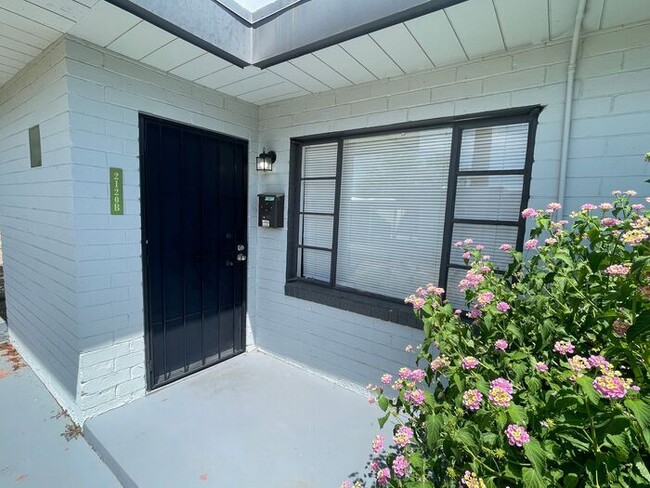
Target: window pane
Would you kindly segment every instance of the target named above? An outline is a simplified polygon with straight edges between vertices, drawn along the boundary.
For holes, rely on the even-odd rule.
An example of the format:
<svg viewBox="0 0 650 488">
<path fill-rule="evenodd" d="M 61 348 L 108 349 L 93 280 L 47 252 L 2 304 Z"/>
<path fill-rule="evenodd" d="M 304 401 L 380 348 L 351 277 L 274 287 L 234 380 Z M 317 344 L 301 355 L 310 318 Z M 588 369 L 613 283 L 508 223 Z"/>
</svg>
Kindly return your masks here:
<svg viewBox="0 0 650 488">
<path fill-rule="evenodd" d="M 487 176 L 458 176 L 455 210 L 455 218 L 490 220 L 518 221 L 519 217 L 522 195 L 523 175 L 491 175 Z"/>
<path fill-rule="evenodd" d="M 303 212 L 333 213 L 334 209 L 335 191 L 335 179 L 330 180 L 309 180 L 303 181 L 301 194 L 303 202 L 302 206 Z"/>
<path fill-rule="evenodd" d="M 330 271 L 331 253 L 327 251 L 308 249 L 299 249 L 299 254 L 298 269 L 301 270 L 301 277 L 328 282 L 330 281 Z"/>
<path fill-rule="evenodd" d="M 525 164 L 528 132 L 528 123 L 510 125 L 478 128 L 462 130 L 462 143 L 460 159 L 460 171 L 497 170 L 504 170 L 523 169 Z"/>
<path fill-rule="evenodd" d="M 446 297 L 450 302 L 454 308 L 459 308 L 463 310 L 467 310 L 467 304 L 465 303 L 464 294 L 460 292 L 458 286 L 460 282 L 466 275 L 467 271 L 465 270 L 454 268 L 449 268 L 448 275 L 448 281 L 446 291 Z"/>
<path fill-rule="evenodd" d="M 321 247 L 332 249 L 333 217 L 329 216 L 311 215 L 304 215 L 301 220 L 300 239 L 301 244 L 310 246 Z"/>
<path fill-rule="evenodd" d="M 446 197 L 451 144 L 451 128 L 353 139 L 345 141 L 343 155 L 337 267 L 337 284 L 401 299 L 412 293 L 417 286 L 438 280 L 444 225 Z"/>
<path fill-rule="evenodd" d="M 491 256 L 493 262 L 498 269 L 505 270 L 512 260 L 509 254 L 498 249 L 504 243 L 510 244 L 513 248 L 515 247 L 518 233 L 518 227 L 482 225 L 454 224 L 452 240 L 452 243 L 470 238 L 474 241 L 474 245 L 482 244 L 484 247 L 483 254 Z M 451 262 L 455 264 L 464 264 L 462 257 L 463 249 L 452 247 L 451 254 Z"/>
<path fill-rule="evenodd" d="M 337 142 L 327 144 L 305 146 L 303 149 L 303 178 L 324 177 L 336 177 L 336 172 L 337 152 L 338 146 Z"/>
</svg>

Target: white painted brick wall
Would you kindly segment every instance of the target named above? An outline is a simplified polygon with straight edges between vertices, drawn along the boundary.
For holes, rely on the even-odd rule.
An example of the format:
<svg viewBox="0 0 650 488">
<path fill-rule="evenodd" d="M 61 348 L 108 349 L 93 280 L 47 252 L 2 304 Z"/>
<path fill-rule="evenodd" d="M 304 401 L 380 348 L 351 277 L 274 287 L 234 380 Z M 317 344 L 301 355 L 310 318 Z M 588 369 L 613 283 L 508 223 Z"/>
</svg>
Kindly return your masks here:
<svg viewBox="0 0 650 488">
<path fill-rule="evenodd" d="M 417 330 L 284 296 L 286 249 L 286 230 L 257 229 L 256 193 L 267 191 L 288 193 L 289 138 L 299 136 L 536 104 L 547 105 L 539 120 L 531 204 L 540 205 L 555 198 L 567 61 L 569 46 L 565 41 L 454 66 L 275 103 L 259 108 L 76 40 L 67 38 L 56 43 L 0 90 L 0 230 L 4 238 L 9 316 L 11 332 L 21 351 L 77 421 L 137 398 L 144 393 L 144 340 L 138 156 L 138 115 L 141 111 L 250 140 L 248 342 L 330 376 L 361 385 L 375 380 L 381 372 L 399 367 L 408 357 L 403 346 L 421 340 Z M 568 179 L 569 207 L 586 200 L 601 201 L 614 188 L 640 187 L 649 169 L 641 159 L 650 138 L 650 24 L 591 35 L 583 41 L 579 66 Z M 125 180 L 125 216 L 111 217 L 108 211 L 108 167 L 123 167 Z M 43 141 L 43 168 L 30 170 L 27 152 L 27 128 L 40 122 Z M 258 175 L 254 170 L 254 158 L 264 146 L 279 153 L 272 174 Z"/>
<path fill-rule="evenodd" d="M 76 264 L 74 258 L 74 226 L 69 124 L 66 75 L 65 47 L 63 42 L 56 42 L 33 60 L 29 65 L 0 89 L 0 217 L 0 232 L 3 236 L 7 303 L 11 338 L 21 353 L 60 402 L 74 414 L 78 372 L 79 338 L 76 323 L 77 302 L 76 293 Z M 30 168 L 28 140 L 28 128 L 40 124 L 42 148 L 42 167 Z"/>
<path fill-rule="evenodd" d="M 159 72 L 144 65 L 75 39 L 65 39 L 68 64 L 74 205 L 74 224 L 76 231 L 77 281 L 81 352 L 80 363 L 79 402 L 83 415 L 87 417 L 142 396 L 145 390 L 145 357 L 141 246 L 138 112 L 146 113 L 250 140 L 251 173 L 255 173 L 254 167 L 257 145 L 258 107 L 208 89 Z M 123 168 L 124 175 L 125 215 L 109 216 L 108 169 L 112 166 Z M 254 313 L 254 275 L 250 275 L 249 310 Z M 249 246 L 255 247 L 256 223 L 252 217 Z M 251 183 L 250 206 L 255 209 L 256 185 Z M 253 345 L 251 331 L 247 344 Z"/>
<path fill-rule="evenodd" d="M 266 105 L 260 108 L 260 145 L 274 150 L 279 154 L 273 173 L 258 178 L 259 191 L 288 192 L 289 138 L 299 136 L 538 104 L 546 106 L 539 119 L 531 192 L 531 204 L 537 206 L 555 199 L 557 194 L 561 132 L 570 42 L 564 41 L 409 76 L 374 82 Z M 567 205 L 572 208 L 589 199 L 597 203 L 607 199 L 612 189 L 641 188 L 650 171 L 640 156 L 650 149 L 650 23 L 591 35 L 583 40 L 577 74 L 576 97 L 567 186 Z M 375 381 L 381 372 L 397 368 L 406 358 L 403 346 L 420 341 L 420 334 L 412 329 L 284 296 L 286 230 L 258 229 L 257 313 L 253 324 L 258 346 L 331 375 L 360 384 Z"/>
</svg>

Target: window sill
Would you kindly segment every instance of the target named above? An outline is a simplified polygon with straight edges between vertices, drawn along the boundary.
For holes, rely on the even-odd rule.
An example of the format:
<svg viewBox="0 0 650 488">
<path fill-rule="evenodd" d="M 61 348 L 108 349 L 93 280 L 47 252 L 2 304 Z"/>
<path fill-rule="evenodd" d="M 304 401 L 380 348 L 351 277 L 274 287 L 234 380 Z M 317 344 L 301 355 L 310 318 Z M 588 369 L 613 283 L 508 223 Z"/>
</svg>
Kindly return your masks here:
<svg viewBox="0 0 650 488">
<path fill-rule="evenodd" d="M 331 288 L 314 283 L 298 280 L 285 283 L 285 295 L 366 316 L 422 330 L 422 323 L 414 314 L 411 306 L 388 299 L 384 299 L 361 292 Z"/>
</svg>

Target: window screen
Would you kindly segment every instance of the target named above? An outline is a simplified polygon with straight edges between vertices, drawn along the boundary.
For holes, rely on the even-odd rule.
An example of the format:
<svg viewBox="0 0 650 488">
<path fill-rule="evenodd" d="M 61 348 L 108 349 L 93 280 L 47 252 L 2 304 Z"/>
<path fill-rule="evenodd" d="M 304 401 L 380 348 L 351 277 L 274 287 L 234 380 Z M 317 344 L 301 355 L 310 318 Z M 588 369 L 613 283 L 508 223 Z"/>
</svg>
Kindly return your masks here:
<svg viewBox="0 0 650 488">
<path fill-rule="evenodd" d="M 526 183 L 530 177 L 529 144 L 531 118 L 522 116 L 511 122 L 499 118 L 492 126 L 484 119 L 430 128 L 362 136 L 333 138 L 334 142 L 300 144 L 300 175 L 293 173 L 298 195 L 294 200 L 294 259 L 289 277 L 315 281 L 341 292 L 361 292 L 400 301 L 424 283 L 434 283 L 447 289 L 447 296 L 454 305 L 464 308 L 464 302 L 457 285 L 468 269 L 462 258 L 462 251 L 452 246 L 453 242 L 470 238 L 484 246 L 486 254 L 490 254 L 498 270 L 503 270 L 509 263 L 508 256 L 497 248 L 502 244 L 521 245 L 524 230 L 520 212 L 527 202 Z"/>
</svg>

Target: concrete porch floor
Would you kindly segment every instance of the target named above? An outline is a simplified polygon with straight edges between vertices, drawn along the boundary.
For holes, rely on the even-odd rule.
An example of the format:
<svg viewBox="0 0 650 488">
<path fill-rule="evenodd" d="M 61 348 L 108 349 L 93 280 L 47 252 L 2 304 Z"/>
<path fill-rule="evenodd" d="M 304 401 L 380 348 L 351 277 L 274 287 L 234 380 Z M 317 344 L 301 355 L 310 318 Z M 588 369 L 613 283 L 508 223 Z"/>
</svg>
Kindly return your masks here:
<svg viewBox="0 0 650 488">
<path fill-rule="evenodd" d="M 337 488 L 350 474 L 362 472 L 369 458 L 370 444 L 378 429 L 378 408 L 369 405 L 365 397 L 266 354 L 255 352 L 244 354 L 154 392 L 139 400 L 90 420 L 85 425 L 85 437 L 126 487 L 220 487 Z"/>
</svg>

